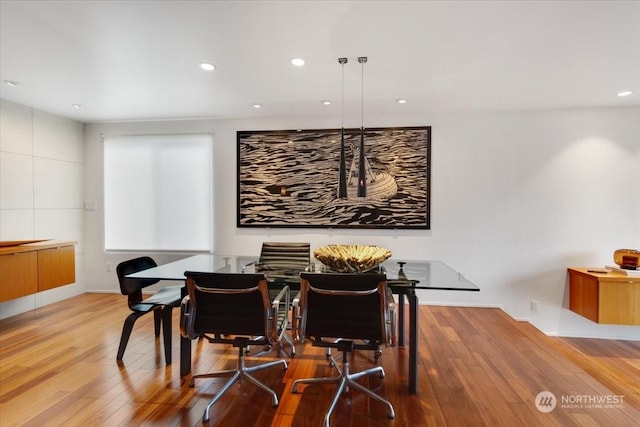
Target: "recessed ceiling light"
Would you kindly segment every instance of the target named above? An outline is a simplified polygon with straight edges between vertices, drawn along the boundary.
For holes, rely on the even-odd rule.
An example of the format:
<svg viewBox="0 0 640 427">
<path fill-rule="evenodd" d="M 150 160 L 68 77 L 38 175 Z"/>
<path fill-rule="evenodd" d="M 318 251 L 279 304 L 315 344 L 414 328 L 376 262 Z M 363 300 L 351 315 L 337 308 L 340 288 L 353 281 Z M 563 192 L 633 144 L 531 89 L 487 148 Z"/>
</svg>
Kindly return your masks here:
<svg viewBox="0 0 640 427">
<path fill-rule="evenodd" d="M 216 68 L 217 67 L 213 64 L 205 62 L 203 62 L 199 64 L 201 68 L 202 69 L 206 71 L 214 71 Z"/>
<path fill-rule="evenodd" d="M 622 97 L 628 96 L 632 94 L 634 92 L 630 90 L 626 90 L 618 93 L 617 96 Z"/>
<path fill-rule="evenodd" d="M 17 81 L 9 80 L 5 80 L 3 81 L 6 85 L 14 87 L 21 85 L 21 83 Z"/>
<path fill-rule="evenodd" d="M 292 65 L 299 67 L 302 67 L 305 63 L 304 59 L 300 58 L 293 58 L 291 61 Z"/>
<path fill-rule="evenodd" d="M 399 104 L 404 104 L 408 101 L 405 99 L 398 99 L 395 101 Z"/>
<path fill-rule="evenodd" d="M 262 104 L 257 103 L 253 103 L 255 104 L 252 104 L 252 107 L 257 109 L 262 108 Z"/>
<path fill-rule="evenodd" d="M 331 105 L 331 101 L 329 100 L 325 100 L 321 101 L 323 105 Z"/>
<path fill-rule="evenodd" d="M 80 104 L 72 104 L 73 108 L 78 109 L 80 109 L 84 106 Z"/>
</svg>

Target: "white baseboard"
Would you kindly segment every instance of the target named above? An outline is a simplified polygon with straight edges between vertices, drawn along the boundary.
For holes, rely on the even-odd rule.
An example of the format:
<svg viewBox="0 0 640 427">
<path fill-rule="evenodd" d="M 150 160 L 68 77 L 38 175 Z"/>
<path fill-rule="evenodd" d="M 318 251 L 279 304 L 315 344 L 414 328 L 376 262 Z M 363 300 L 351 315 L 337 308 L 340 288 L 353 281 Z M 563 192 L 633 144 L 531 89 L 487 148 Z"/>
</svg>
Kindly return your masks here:
<svg viewBox="0 0 640 427">
<path fill-rule="evenodd" d="M 568 338 L 575 338 L 596 339 L 611 340 L 632 341 L 636 341 L 640 340 L 640 336 L 615 335 L 611 334 L 602 335 L 594 334 L 575 334 L 556 334 L 555 336 L 559 337 Z"/>
<path fill-rule="evenodd" d="M 442 302 L 422 301 L 418 303 L 420 305 L 443 306 L 456 307 L 479 308 L 498 308 L 504 311 L 504 306 L 501 304 L 474 304 Z"/>
</svg>

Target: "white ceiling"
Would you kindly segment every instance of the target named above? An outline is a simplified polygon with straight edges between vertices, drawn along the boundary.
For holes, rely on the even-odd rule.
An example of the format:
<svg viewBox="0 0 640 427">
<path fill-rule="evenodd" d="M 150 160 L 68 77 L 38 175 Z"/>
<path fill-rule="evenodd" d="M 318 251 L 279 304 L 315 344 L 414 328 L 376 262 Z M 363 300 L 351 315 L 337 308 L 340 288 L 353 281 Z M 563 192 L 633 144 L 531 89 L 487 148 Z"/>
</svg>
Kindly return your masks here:
<svg viewBox="0 0 640 427">
<path fill-rule="evenodd" d="M 22 82 L 16 87 L 1 84 L 1 98 L 85 122 L 98 121 L 214 117 L 221 118 L 292 115 L 340 115 L 341 73 L 338 57 L 350 58 L 344 70 L 345 114 L 359 117 L 362 99 L 362 69 L 356 58 L 365 55 L 369 60 L 364 69 L 365 115 L 392 115 L 468 111 L 640 105 L 640 1 L 471 1 L 467 2 L 439 1 L 388 2 L 382 1 L 15 1 L 0 0 L 0 79 Z M 198 67 L 203 60 L 217 64 L 217 71 L 206 73 Z M 300 69 L 289 64 L 293 57 L 303 57 L 307 64 Z M 625 88 L 636 92 L 625 99 L 615 95 Z M 327 108 L 320 103 L 326 98 L 335 102 Z M 251 107 L 254 102 L 264 104 L 259 111 Z M 403 106 L 395 102 L 399 97 L 408 99 Z M 77 111 L 72 104 L 85 106 Z"/>
</svg>

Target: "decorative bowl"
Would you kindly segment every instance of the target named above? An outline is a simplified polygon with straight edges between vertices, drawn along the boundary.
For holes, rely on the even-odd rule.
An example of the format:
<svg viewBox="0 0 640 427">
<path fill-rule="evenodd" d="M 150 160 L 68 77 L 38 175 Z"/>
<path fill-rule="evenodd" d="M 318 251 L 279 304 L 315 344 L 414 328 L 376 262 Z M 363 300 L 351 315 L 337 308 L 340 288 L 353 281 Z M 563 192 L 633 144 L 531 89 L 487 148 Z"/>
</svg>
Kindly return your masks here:
<svg viewBox="0 0 640 427">
<path fill-rule="evenodd" d="M 619 249 L 614 252 L 614 262 L 622 268 L 629 269 L 637 269 L 640 265 L 640 251 L 632 249 Z"/>
<path fill-rule="evenodd" d="M 373 245 L 337 245 L 333 244 L 320 247 L 314 250 L 314 257 L 331 270 L 338 272 L 365 272 L 373 269 L 392 255 L 390 250 Z"/>
</svg>

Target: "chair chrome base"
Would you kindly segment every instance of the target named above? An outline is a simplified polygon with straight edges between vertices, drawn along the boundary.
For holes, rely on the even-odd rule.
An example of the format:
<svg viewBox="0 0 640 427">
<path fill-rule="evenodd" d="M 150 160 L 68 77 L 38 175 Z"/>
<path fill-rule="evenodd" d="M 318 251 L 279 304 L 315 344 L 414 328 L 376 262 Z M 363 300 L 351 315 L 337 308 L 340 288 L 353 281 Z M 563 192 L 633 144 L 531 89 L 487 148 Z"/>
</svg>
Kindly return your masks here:
<svg viewBox="0 0 640 427">
<path fill-rule="evenodd" d="M 285 333 L 284 334 L 284 330 L 278 343 L 279 349 L 289 356 L 289 358 L 294 358 L 296 354 L 295 344 L 294 343 L 291 337 Z M 287 352 L 284 347 L 284 342 L 286 342 L 290 347 L 291 351 Z"/>
<path fill-rule="evenodd" d="M 349 363 L 347 358 L 347 354 L 350 350 L 344 348 L 340 348 L 343 353 L 342 362 L 342 370 L 336 366 L 340 376 L 333 377 L 301 379 L 295 380 L 292 386 L 292 392 L 297 393 L 298 384 L 322 384 L 333 383 L 338 384 L 338 388 L 326 413 L 324 419 L 323 427 L 329 427 L 329 421 L 331 414 L 335 407 L 340 396 L 343 391 L 348 391 L 350 386 L 358 390 L 386 406 L 388 410 L 389 418 L 394 420 L 395 416 L 394 409 L 390 402 L 355 381 L 365 376 L 377 373 L 384 379 L 384 371 L 382 367 L 378 366 L 356 373 L 351 374 L 349 370 Z M 348 342 L 344 343 L 348 346 Z"/>
<path fill-rule="evenodd" d="M 277 347 L 278 351 L 285 353 L 287 357 L 291 359 L 295 358 L 296 352 L 295 345 L 291 338 L 286 334 L 282 334 L 281 339 L 273 345 L 265 345 L 262 352 L 256 353 L 255 356 L 259 356 L 272 350 L 274 346 Z M 285 341 L 289 346 L 291 351 L 287 351 L 285 347 Z M 249 351 L 246 352 L 249 354 Z"/>
<path fill-rule="evenodd" d="M 205 409 L 202 420 L 203 423 L 207 423 L 210 418 L 210 409 L 230 388 L 234 384 L 244 378 L 245 378 L 272 396 L 272 406 L 276 407 L 279 402 L 276 393 L 271 389 L 251 375 L 251 373 L 277 365 L 282 365 L 283 370 L 287 370 L 287 364 L 285 360 L 277 360 L 251 367 L 247 367 L 245 363 L 245 349 L 248 345 L 248 339 L 236 339 L 232 345 L 239 348 L 239 352 L 237 364 L 237 368 L 233 370 L 228 370 L 205 374 L 201 374 L 192 376 L 189 386 L 194 387 L 194 379 L 232 376 L 222 387 L 209 403 Z"/>
</svg>

